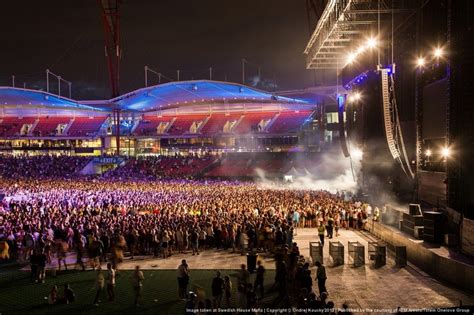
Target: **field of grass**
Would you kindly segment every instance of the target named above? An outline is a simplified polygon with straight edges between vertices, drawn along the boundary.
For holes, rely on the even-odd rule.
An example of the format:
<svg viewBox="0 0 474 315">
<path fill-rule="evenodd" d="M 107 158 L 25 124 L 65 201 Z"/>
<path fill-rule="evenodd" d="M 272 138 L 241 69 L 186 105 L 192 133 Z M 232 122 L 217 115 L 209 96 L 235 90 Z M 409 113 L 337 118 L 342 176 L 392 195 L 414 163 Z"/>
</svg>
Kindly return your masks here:
<svg viewBox="0 0 474 315">
<path fill-rule="evenodd" d="M 132 271 L 120 271 L 116 281 L 116 298 L 114 302 L 107 302 L 105 289 L 99 307 L 93 305 L 96 290 L 94 285 L 96 272 L 90 271 L 73 271 L 63 272 L 54 277 L 48 275 L 45 284 L 35 284 L 30 281 L 28 272 L 4 269 L 0 271 L 0 315 L 13 314 L 137 314 L 184 314 L 186 303 L 178 298 L 178 287 L 176 277 L 176 270 L 143 270 L 145 278 L 142 297 L 138 309 L 133 304 L 133 290 L 129 278 Z M 59 296 L 62 296 L 64 284 L 69 283 L 76 295 L 76 302 L 69 305 L 48 305 L 46 298 L 53 285 L 57 285 L 59 290 Z M 211 298 L 211 282 L 216 270 L 191 270 L 191 277 L 189 289 L 201 288 L 207 293 L 207 297 Z M 237 274 L 237 270 L 223 270 L 222 275 L 229 275 L 233 284 L 232 306 L 235 306 Z M 274 276 L 274 271 L 268 270 L 266 276 L 266 283 L 272 284 Z M 268 294 L 263 303 L 270 303 L 275 296 Z M 251 279 L 253 282 L 254 274 Z"/>
</svg>

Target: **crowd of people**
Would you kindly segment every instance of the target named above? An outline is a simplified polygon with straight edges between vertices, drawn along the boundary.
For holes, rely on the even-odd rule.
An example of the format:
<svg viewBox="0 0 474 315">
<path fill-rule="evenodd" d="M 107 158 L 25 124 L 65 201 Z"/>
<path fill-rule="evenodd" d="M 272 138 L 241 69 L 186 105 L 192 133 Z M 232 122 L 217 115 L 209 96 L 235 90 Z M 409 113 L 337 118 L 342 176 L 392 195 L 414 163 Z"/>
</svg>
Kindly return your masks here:
<svg viewBox="0 0 474 315">
<path fill-rule="evenodd" d="M 42 178 L 66 178 L 74 176 L 78 172 L 90 161 L 90 157 L 51 155 L 26 156 L 22 155 L 18 156 L 12 156 L 2 155 L 0 158 L 0 179 L 31 178 L 37 179 Z"/>
<path fill-rule="evenodd" d="M 46 265 L 57 259 L 57 269 L 68 268 L 66 258 L 73 251 L 77 268 L 97 270 L 100 275 L 102 265 L 108 263 L 108 270 L 118 271 L 125 255 L 132 259 L 138 255 L 153 256 L 166 259 L 175 254 L 199 255 L 203 251 L 211 249 L 241 253 L 256 251 L 264 252 L 275 257 L 276 265 L 275 288 L 281 301 L 289 300 L 288 296 L 305 297 L 297 303 L 309 306 L 328 306 L 326 288 L 318 285 L 320 291 L 317 296 L 312 289 L 312 278 L 309 264 L 305 263 L 294 240 L 295 230 L 299 228 L 312 227 L 323 231 L 321 241 L 324 242 L 324 235 L 331 237 L 341 228 L 363 228 L 369 214 L 367 207 L 340 194 L 332 194 L 326 191 L 294 190 L 283 187 L 269 188 L 250 182 L 171 179 L 150 180 L 140 174 L 137 179 L 118 180 L 108 177 L 89 180 L 56 177 L 54 171 L 44 171 L 38 166 L 38 177 L 32 176 L 26 180 L 21 177 L 4 177 L 0 184 L 0 190 L 5 195 L 0 204 L 0 258 L 31 263 L 31 281 L 42 283 L 46 280 Z M 263 294 L 263 272 L 256 283 L 239 282 L 237 288 L 241 297 L 239 305 L 252 307 Z M 227 291 L 232 284 L 225 277 L 213 284 L 214 305 L 220 305 L 229 299 Z M 61 158 L 45 158 L 48 165 L 55 165 Z M 185 289 L 180 291 L 179 296 L 193 301 Z M 76 168 L 80 163 L 76 162 L 63 167 Z M 98 276 L 98 287 L 104 281 Z M 178 284 L 181 289 L 184 281 L 180 280 Z M 14 158 L 11 163 L 19 163 Z"/>
<path fill-rule="evenodd" d="M 138 178 L 145 179 L 149 179 L 183 177 L 189 178 L 196 175 L 214 162 L 216 158 L 209 155 L 195 155 L 191 154 L 187 156 L 149 156 L 138 158 L 130 158 L 122 165 L 104 174 L 103 177 L 107 178 L 122 179 L 134 179 Z"/>
</svg>

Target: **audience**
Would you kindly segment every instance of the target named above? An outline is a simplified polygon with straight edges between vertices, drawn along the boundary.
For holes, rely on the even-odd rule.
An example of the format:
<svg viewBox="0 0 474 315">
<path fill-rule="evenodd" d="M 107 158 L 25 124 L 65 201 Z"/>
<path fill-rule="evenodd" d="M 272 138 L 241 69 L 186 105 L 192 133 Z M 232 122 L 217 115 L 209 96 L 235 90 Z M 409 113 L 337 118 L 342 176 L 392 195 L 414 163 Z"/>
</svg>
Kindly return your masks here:
<svg viewBox="0 0 474 315">
<path fill-rule="evenodd" d="M 191 180 L 180 178 L 168 178 L 192 173 L 194 166 L 213 162 L 211 157 L 191 157 L 180 160 L 169 158 L 131 159 L 123 166 L 100 178 L 85 179 L 74 175 L 90 160 L 85 158 L 42 156 L 29 158 L 2 157 L 0 167 L 0 190 L 5 196 L 0 205 L 0 258 L 31 262 L 31 281 L 45 283 L 45 267 L 56 254 L 59 269 L 63 263 L 67 269 L 66 258 L 69 252 L 76 253 L 76 264 L 83 270 L 87 269 L 83 261 L 87 259 L 92 269 L 98 268 L 96 283 L 97 291 L 94 302 L 97 306 L 106 282 L 109 301 L 114 301 L 115 274 L 125 253 L 132 259 L 137 255 L 167 258 L 177 253 L 197 254 L 210 249 L 237 252 L 257 251 L 275 256 L 276 272 L 273 288 L 283 300 L 298 291 L 298 304 L 308 307 L 328 305 L 324 266 L 318 265 L 317 277 L 320 297 L 313 293 L 311 271 L 301 258 L 297 244 L 293 240 L 295 228 L 317 227 L 322 242 L 326 231 L 331 239 L 333 229 L 346 228 L 362 229 L 367 218 L 366 206 L 359 202 L 348 200 L 347 196 L 314 190 L 292 190 L 283 185 L 279 187 L 262 187 L 252 182 Z M 255 307 L 264 296 L 264 278 L 265 270 L 259 260 L 255 282 L 250 284 L 250 273 L 243 264 L 237 278 L 237 307 Z M 220 307 L 224 297 L 226 306 L 230 305 L 232 283 L 227 275 L 223 280 L 218 272 L 212 283 L 213 307 Z M 188 299 L 189 267 L 184 259 L 178 269 L 179 298 Z M 73 290 L 66 284 L 63 299 L 58 299 L 57 287 L 53 287 L 48 297 L 48 304 L 70 303 L 75 300 Z M 143 274 L 137 267 L 131 278 L 137 306 L 142 290 Z M 108 261 L 106 278 L 101 272 L 100 265 Z M 193 297 L 188 304 L 196 306 L 197 300 Z M 171 163 L 169 168 L 159 169 L 162 164 Z"/>
</svg>

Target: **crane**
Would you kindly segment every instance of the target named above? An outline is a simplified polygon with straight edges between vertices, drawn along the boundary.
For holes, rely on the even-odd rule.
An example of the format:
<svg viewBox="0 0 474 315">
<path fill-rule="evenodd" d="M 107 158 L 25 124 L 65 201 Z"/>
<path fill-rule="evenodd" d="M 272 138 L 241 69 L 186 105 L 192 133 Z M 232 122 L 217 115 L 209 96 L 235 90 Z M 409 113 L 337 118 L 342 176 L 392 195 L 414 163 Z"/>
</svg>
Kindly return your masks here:
<svg viewBox="0 0 474 315">
<path fill-rule="evenodd" d="M 97 0 L 101 10 L 104 33 L 104 50 L 108 68 L 112 98 L 119 96 L 120 62 L 121 57 L 120 34 L 120 19 L 119 10 L 122 0 Z M 113 120 L 115 120 L 116 128 L 116 155 L 120 156 L 120 108 L 113 107 Z"/>
</svg>

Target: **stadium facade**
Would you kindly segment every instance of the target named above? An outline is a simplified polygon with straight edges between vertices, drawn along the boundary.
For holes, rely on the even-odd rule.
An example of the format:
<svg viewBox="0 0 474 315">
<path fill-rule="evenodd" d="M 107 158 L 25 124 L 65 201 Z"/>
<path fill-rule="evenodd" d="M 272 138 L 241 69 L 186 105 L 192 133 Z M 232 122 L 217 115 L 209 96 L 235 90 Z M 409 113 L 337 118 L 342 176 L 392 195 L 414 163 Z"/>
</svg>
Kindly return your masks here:
<svg viewBox="0 0 474 315">
<path fill-rule="evenodd" d="M 267 92 L 235 83 L 201 80 L 172 82 L 139 89 L 109 100 L 78 101 L 42 91 L 0 86 L 0 151 L 9 154 L 46 154 L 93 155 L 114 154 L 116 149 L 116 132 L 120 130 L 120 155 L 132 156 L 151 154 L 197 153 L 204 151 L 208 153 L 239 152 L 282 152 L 319 150 L 321 130 L 321 109 L 317 104 L 324 101 L 325 95 L 320 91 L 287 91 L 281 94 Z M 119 128 L 116 120 L 116 111 L 120 112 Z"/>
</svg>

